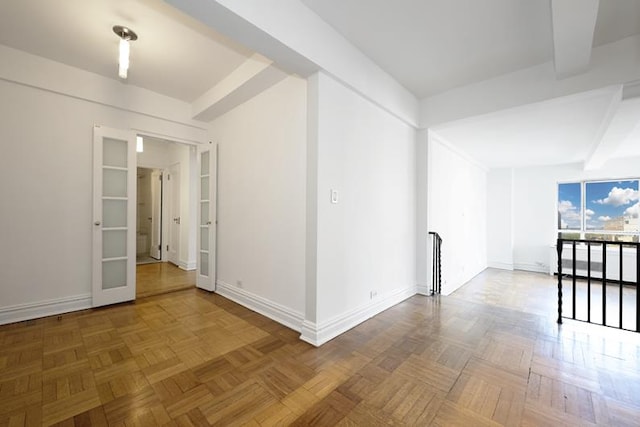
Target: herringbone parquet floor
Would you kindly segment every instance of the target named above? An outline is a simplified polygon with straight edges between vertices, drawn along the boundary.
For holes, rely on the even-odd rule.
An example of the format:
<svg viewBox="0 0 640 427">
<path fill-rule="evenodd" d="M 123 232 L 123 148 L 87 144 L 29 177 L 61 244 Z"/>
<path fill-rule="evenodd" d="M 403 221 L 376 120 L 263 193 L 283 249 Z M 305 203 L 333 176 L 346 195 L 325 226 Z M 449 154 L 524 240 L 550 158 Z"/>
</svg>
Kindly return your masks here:
<svg viewBox="0 0 640 427">
<path fill-rule="evenodd" d="M 192 289 L 138 300 L 135 304 L 126 304 L 0 327 L 0 426 L 33 425 L 87 426 L 312 425 L 458 425 L 467 426 L 512 425 L 587 425 L 636 426 L 640 424 L 640 341 L 637 334 L 568 322 L 560 328 L 554 323 L 555 301 L 552 279 L 540 274 L 488 271 L 450 297 L 415 296 L 373 318 L 317 349 L 299 340 L 296 333 L 219 296 Z M 534 313 L 518 309 L 524 298 L 529 299 Z"/>
</svg>

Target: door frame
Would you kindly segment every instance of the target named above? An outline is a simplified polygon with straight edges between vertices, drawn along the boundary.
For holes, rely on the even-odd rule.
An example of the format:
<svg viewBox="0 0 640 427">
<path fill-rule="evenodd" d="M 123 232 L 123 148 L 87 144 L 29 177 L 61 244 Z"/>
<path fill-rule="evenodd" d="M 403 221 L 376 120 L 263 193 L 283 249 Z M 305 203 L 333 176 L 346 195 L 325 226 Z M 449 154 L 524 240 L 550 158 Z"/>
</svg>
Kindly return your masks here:
<svg viewBox="0 0 640 427">
<path fill-rule="evenodd" d="M 163 174 L 166 185 L 165 189 L 167 212 L 166 222 L 167 228 L 166 238 L 163 242 L 166 252 L 168 261 L 179 267 L 180 267 L 180 246 L 182 231 L 181 222 L 182 224 L 182 196 L 181 192 L 182 180 L 182 169 L 179 162 L 170 165 L 166 169 L 166 173 Z M 171 260 L 171 253 L 173 250 L 175 254 L 175 258 Z M 173 227 L 176 231 L 175 236 L 172 232 Z M 175 223 L 177 217 L 179 222 Z M 176 179 L 176 169 L 177 171 L 177 182 Z M 177 208 L 177 212 L 172 211 Z M 191 192 L 191 185 L 189 186 Z"/>
<path fill-rule="evenodd" d="M 164 204 L 163 196 L 164 190 L 164 171 L 159 168 L 153 168 L 150 173 L 151 185 L 151 205 L 152 217 L 150 229 L 149 243 L 150 247 L 149 252 L 149 256 L 159 261 L 162 261 L 163 252 L 162 248 L 163 236 L 163 230 L 162 230 L 164 222 L 163 214 Z M 152 251 L 155 251 L 154 246 L 158 246 L 158 253 L 159 257 L 152 256 Z M 158 238 L 157 245 L 154 245 L 154 236 L 157 230 L 158 234 Z M 159 193 L 154 197 L 154 187 L 155 185 Z M 159 213 L 157 210 L 154 201 L 159 203 Z"/>
</svg>

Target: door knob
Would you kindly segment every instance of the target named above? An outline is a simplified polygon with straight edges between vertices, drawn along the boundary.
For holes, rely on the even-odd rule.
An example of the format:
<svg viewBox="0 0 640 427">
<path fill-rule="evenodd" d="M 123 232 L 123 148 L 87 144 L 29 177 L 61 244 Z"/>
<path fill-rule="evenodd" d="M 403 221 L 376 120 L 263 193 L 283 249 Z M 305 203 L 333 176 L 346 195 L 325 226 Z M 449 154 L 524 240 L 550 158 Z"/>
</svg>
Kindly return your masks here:
<svg viewBox="0 0 640 427">
<path fill-rule="evenodd" d="M 99 221 L 95 221 L 94 224 L 96 226 L 100 226 L 101 224 L 101 222 Z"/>
</svg>

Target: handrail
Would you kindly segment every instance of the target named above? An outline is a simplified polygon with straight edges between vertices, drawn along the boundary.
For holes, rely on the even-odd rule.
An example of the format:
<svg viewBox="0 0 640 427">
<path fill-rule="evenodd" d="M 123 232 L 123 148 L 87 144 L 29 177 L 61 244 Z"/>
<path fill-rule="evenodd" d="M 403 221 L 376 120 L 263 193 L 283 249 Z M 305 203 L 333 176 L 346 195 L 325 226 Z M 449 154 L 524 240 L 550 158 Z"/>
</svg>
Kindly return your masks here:
<svg viewBox="0 0 640 427">
<path fill-rule="evenodd" d="M 623 287 L 630 284 L 635 286 L 636 332 L 640 332 L 640 294 L 639 290 L 640 276 L 640 243 L 634 242 L 625 242 L 582 239 L 568 239 L 558 238 L 556 246 L 557 255 L 558 289 L 558 317 L 557 322 L 561 325 L 563 317 L 593 323 L 591 314 L 592 286 L 592 281 L 600 281 L 602 285 L 602 306 L 601 310 L 602 318 L 602 325 L 622 329 L 631 330 L 623 326 L 623 318 L 624 296 Z M 565 275 L 572 278 L 572 312 L 570 317 L 563 315 L 563 265 L 562 255 L 567 243 L 571 250 L 571 273 Z M 607 284 L 611 290 L 611 284 L 618 284 L 618 325 L 607 324 Z M 576 318 L 576 308 L 577 302 L 576 298 L 577 284 L 576 279 L 579 277 L 586 279 L 587 319 L 580 319 Z M 635 253 L 635 281 L 624 281 L 624 246 L 631 247 Z M 618 260 L 618 272 L 619 278 L 615 279 L 607 277 L 607 258 L 609 254 L 617 252 Z M 576 251 L 578 247 L 587 249 L 586 266 L 586 276 L 578 275 Z M 594 261 L 592 257 L 592 245 L 601 247 L 602 255 L 601 263 Z M 600 263 L 602 271 L 600 277 L 593 277 L 593 266 L 597 267 Z M 607 249 L 613 247 L 613 251 Z"/>
<path fill-rule="evenodd" d="M 442 266 L 441 258 L 441 254 L 442 238 L 437 232 L 429 231 L 428 234 L 433 236 L 432 265 L 432 278 L 431 295 L 437 294 L 441 294 L 441 264 Z M 435 282 L 437 277 L 437 283 Z"/>
</svg>

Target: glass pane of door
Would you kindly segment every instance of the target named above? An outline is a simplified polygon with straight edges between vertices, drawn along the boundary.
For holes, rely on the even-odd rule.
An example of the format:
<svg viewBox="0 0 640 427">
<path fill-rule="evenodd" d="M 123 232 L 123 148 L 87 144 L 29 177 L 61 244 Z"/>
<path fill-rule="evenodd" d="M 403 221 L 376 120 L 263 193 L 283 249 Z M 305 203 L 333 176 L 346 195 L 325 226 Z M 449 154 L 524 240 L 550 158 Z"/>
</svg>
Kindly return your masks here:
<svg viewBox="0 0 640 427">
<path fill-rule="evenodd" d="M 135 194 L 136 190 L 135 181 L 136 174 L 135 145 L 134 137 L 131 132 L 97 126 L 94 129 L 94 191 L 93 210 L 94 214 L 93 251 L 93 277 L 92 294 L 93 306 L 98 306 L 126 301 L 135 299 L 135 207 Z"/>
<path fill-rule="evenodd" d="M 211 224 L 209 220 L 209 183 L 210 173 L 209 169 L 210 161 L 210 155 L 209 151 L 201 153 L 200 181 L 201 185 L 200 198 L 200 236 L 206 235 L 208 237 L 204 239 L 201 238 L 199 250 L 200 254 L 200 267 L 199 272 L 201 276 L 208 277 L 209 273 L 208 264 L 208 240 L 209 228 Z"/>
<path fill-rule="evenodd" d="M 198 238 L 197 275 L 197 287 L 210 291 L 215 291 L 215 206 L 216 170 L 217 150 L 208 150 L 200 153 L 199 160 L 200 164 L 199 171 L 199 189 L 198 210 L 199 216 L 198 225 L 199 229 Z"/>
</svg>

